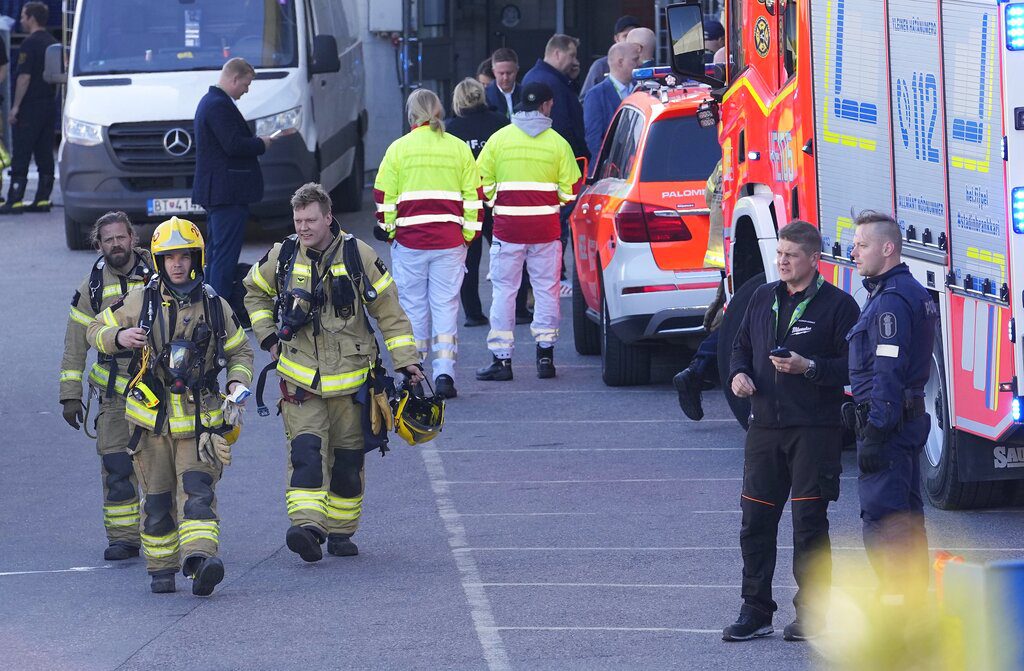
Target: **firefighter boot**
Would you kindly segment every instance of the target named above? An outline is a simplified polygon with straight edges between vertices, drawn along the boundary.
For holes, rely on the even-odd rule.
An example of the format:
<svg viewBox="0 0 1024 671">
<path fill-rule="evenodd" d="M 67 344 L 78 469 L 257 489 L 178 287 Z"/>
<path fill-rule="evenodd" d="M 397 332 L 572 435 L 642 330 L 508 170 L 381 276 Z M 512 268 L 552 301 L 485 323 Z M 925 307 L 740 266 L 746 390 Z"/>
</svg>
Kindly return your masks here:
<svg viewBox="0 0 1024 671">
<path fill-rule="evenodd" d="M 759 637 L 768 636 L 774 633 L 772 622 L 772 615 L 756 608 L 745 605 L 741 607 L 739 617 L 735 623 L 724 628 L 722 637 L 724 641 L 744 641 Z"/>
<path fill-rule="evenodd" d="M 702 383 L 700 374 L 691 366 L 676 374 L 673 379 L 673 385 L 677 392 L 679 405 L 684 414 L 693 421 L 700 421 L 704 416 L 701 393 Z"/>
<path fill-rule="evenodd" d="M 354 556 L 358 555 L 358 547 L 351 540 L 351 534 L 336 533 L 332 533 L 328 535 L 327 543 L 328 553 L 335 556 Z"/>
<path fill-rule="evenodd" d="M 20 179 L 12 179 L 8 192 L 6 202 L 0 210 L 0 214 L 21 214 L 24 210 L 24 205 L 23 200 L 26 187 L 26 181 L 22 178 Z"/>
<path fill-rule="evenodd" d="M 151 591 L 158 594 L 165 593 L 172 593 L 176 591 L 175 580 L 175 570 L 166 570 L 151 574 Z"/>
<path fill-rule="evenodd" d="M 442 399 L 451 399 L 457 397 L 457 391 L 454 385 L 454 381 L 452 377 L 446 374 L 440 374 L 435 380 L 435 395 Z"/>
<path fill-rule="evenodd" d="M 322 560 L 322 551 L 321 544 L 325 541 L 319 531 L 312 528 L 296 525 L 289 528 L 286 535 L 286 544 L 289 550 L 297 554 L 306 562 L 316 562 Z"/>
<path fill-rule="evenodd" d="M 538 378 L 543 379 L 552 378 L 556 376 L 556 370 L 553 361 L 553 347 L 545 347 L 538 344 L 536 352 L 536 362 Z"/>
<path fill-rule="evenodd" d="M 489 366 L 478 369 L 476 373 L 476 379 L 483 381 L 509 381 L 513 379 L 513 375 L 510 358 L 502 359 L 493 354 L 493 361 Z"/>
<path fill-rule="evenodd" d="M 223 580 L 224 574 L 224 566 L 222 560 L 217 557 L 206 557 L 199 555 L 194 555 L 187 558 L 183 565 L 183 573 L 193 580 L 192 593 L 196 596 L 209 596 L 214 590 L 215 586 Z"/>
<path fill-rule="evenodd" d="M 49 212 L 51 208 L 50 196 L 54 185 L 54 176 L 40 176 L 37 190 L 32 203 L 24 207 L 24 212 Z"/>
<path fill-rule="evenodd" d="M 136 546 L 124 542 L 116 541 L 109 544 L 104 553 L 104 560 L 109 561 L 115 561 L 126 560 L 134 557 L 138 557 L 140 548 Z"/>
</svg>

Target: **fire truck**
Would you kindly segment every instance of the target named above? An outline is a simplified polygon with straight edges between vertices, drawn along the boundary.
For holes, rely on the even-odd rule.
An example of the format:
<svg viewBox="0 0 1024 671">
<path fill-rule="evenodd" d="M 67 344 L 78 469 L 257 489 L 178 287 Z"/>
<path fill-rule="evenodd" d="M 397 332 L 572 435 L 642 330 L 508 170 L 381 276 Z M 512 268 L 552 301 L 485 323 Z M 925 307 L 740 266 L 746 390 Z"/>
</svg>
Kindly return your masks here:
<svg viewBox="0 0 1024 671">
<path fill-rule="evenodd" d="M 850 258 L 856 213 L 868 208 L 893 214 L 904 232 L 903 259 L 936 300 L 941 316 L 926 400 L 933 425 L 920 462 L 927 495 L 935 506 L 950 509 L 1001 505 L 1024 501 L 1024 350 L 1024 55 L 1024 3 L 1001 0 L 730 0 L 726 3 L 727 49 L 726 81 L 706 81 L 717 88 L 704 116 L 718 122 L 722 152 L 726 282 L 730 300 L 722 328 L 720 361 L 727 361 L 727 351 L 755 286 L 778 278 L 774 262 L 778 227 L 797 217 L 819 226 L 823 239 L 820 273 L 863 303 L 867 296 Z M 704 59 L 699 0 L 686 0 L 667 9 L 674 68 L 685 76 L 701 79 Z M 746 417 L 742 402 L 729 399 L 738 417 Z"/>
</svg>

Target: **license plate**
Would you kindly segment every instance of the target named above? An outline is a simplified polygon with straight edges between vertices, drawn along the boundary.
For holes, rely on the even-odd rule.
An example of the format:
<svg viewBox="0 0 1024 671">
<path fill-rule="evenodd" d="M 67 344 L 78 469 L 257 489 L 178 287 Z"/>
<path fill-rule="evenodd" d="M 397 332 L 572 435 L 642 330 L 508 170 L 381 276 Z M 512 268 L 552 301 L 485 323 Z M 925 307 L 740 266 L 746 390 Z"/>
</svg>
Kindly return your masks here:
<svg viewBox="0 0 1024 671">
<path fill-rule="evenodd" d="M 187 197 L 181 197 L 179 198 L 156 198 L 147 200 L 147 211 L 149 216 L 155 216 L 177 214 L 202 214 L 206 211 L 200 206 L 192 204 L 191 198 Z"/>
</svg>

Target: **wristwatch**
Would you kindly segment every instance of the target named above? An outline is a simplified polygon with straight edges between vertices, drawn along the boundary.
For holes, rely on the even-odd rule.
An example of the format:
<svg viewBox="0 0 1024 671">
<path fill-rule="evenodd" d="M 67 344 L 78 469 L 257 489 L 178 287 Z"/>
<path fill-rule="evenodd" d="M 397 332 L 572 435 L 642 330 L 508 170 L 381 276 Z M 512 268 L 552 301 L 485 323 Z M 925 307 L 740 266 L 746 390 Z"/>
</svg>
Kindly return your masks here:
<svg viewBox="0 0 1024 671">
<path fill-rule="evenodd" d="M 817 368 L 816 363 L 813 359 L 809 360 L 807 369 L 804 371 L 803 375 L 807 380 L 812 380 L 816 377 L 817 373 Z"/>
</svg>

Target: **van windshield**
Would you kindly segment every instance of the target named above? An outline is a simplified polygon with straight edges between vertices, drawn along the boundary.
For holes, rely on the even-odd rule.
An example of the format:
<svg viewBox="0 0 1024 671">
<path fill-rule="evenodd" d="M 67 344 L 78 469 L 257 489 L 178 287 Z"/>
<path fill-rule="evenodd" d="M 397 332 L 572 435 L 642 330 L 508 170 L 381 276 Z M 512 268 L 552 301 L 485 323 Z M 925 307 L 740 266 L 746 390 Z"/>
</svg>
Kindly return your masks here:
<svg viewBox="0 0 1024 671">
<path fill-rule="evenodd" d="M 82 13 L 74 37 L 77 41 L 74 75 L 86 75 L 204 70 L 219 70 L 228 59 L 241 56 L 256 68 L 294 67 L 299 62 L 294 0 L 86 0 L 79 3 Z"/>
<path fill-rule="evenodd" d="M 696 116 L 680 116 L 659 119 L 650 128 L 641 170 L 641 182 L 706 181 L 721 158 L 721 151 L 716 128 L 701 128 Z"/>
</svg>

